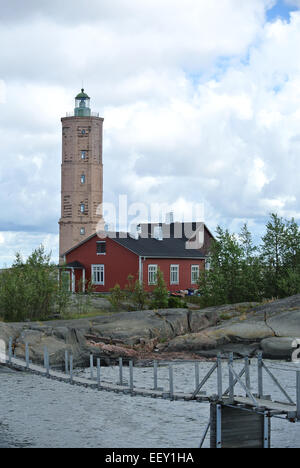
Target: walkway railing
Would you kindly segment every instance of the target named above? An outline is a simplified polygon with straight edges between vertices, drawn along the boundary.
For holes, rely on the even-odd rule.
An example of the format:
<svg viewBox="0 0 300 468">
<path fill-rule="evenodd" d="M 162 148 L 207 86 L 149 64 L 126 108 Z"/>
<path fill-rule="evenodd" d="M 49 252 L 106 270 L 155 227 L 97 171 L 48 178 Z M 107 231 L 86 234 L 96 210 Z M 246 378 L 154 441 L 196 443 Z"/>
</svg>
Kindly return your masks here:
<svg viewBox="0 0 300 468">
<path fill-rule="evenodd" d="M 28 343 L 25 344 L 25 359 L 19 359 L 13 355 L 13 341 L 10 337 L 8 347 L 8 365 L 73 384 L 78 384 L 100 389 L 137 395 L 167 398 L 173 400 L 178 400 L 208 402 L 220 402 L 227 405 L 239 405 L 257 412 L 268 410 L 270 415 L 277 417 L 284 416 L 291 421 L 296 422 L 300 421 L 300 366 L 295 366 L 280 370 L 295 371 L 296 401 L 294 401 L 264 361 L 260 352 L 257 357 L 257 374 L 256 378 L 257 392 L 252 391 L 250 364 L 249 357 L 245 357 L 242 369 L 238 372 L 235 367 L 233 354 L 230 354 L 227 364 L 228 376 L 224 377 L 224 362 L 219 355 L 216 361 L 200 381 L 200 363 L 195 361 L 195 390 L 191 392 L 175 392 L 174 377 L 174 362 L 168 363 L 168 389 L 160 388 L 158 384 L 158 377 L 159 365 L 156 360 L 153 364 L 153 386 L 147 389 L 136 386 L 134 380 L 134 362 L 129 360 L 129 384 L 124 381 L 123 369 L 124 363 L 123 359 L 119 358 L 119 379 L 117 384 L 111 384 L 102 381 L 101 358 L 94 359 L 94 355 L 90 355 L 90 378 L 85 378 L 74 375 L 74 357 L 66 350 L 65 357 L 64 373 L 52 370 L 50 366 L 50 358 L 48 348 L 44 347 L 44 366 L 33 365 L 30 360 L 30 349 Z M 285 403 L 273 401 L 270 396 L 264 394 L 265 376 L 269 378 L 285 399 Z M 207 384 L 215 373 L 217 374 L 216 394 L 209 394 Z M 236 385 L 241 387 L 245 395 L 236 395 Z M 226 385 L 227 379 L 229 386 Z"/>
<path fill-rule="evenodd" d="M 282 366 L 276 363 L 267 366 L 260 352 L 257 356 L 256 366 L 251 366 L 249 358 L 245 357 L 242 368 L 238 371 L 235 365 L 233 353 L 230 355 L 226 366 L 220 355 L 206 374 L 200 380 L 200 362 L 194 362 L 195 368 L 195 389 L 191 392 L 175 392 L 174 377 L 174 362 L 168 362 L 168 389 L 159 388 L 159 364 L 157 360 L 153 364 L 153 386 L 149 388 L 137 387 L 134 381 L 134 362 L 129 360 L 129 381 L 125 383 L 124 374 L 124 360 L 119 357 L 118 372 L 118 382 L 114 384 L 106 382 L 102 379 L 101 359 L 90 356 L 89 378 L 77 376 L 74 372 L 74 356 L 66 350 L 65 355 L 64 372 L 58 372 L 50 367 L 50 356 L 47 347 L 44 348 L 44 361 L 43 366 L 34 365 L 30 360 L 30 351 L 29 344 L 25 343 L 25 354 L 24 359 L 17 358 L 13 353 L 13 341 L 10 337 L 8 347 L 8 355 L 5 363 L 11 367 L 75 385 L 82 385 L 89 388 L 147 397 L 210 403 L 211 409 L 210 420 L 206 426 L 200 444 L 201 449 L 210 429 L 211 433 L 211 447 L 219 448 L 238 443 L 242 446 L 249 441 L 248 422 L 248 416 L 244 412 L 252 413 L 252 428 L 256 427 L 255 437 L 252 443 L 265 448 L 270 448 L 271 430 L 270 421 L 272 417 L 285 419 L 291 422 L 300 422 L 300 366 L 295 364 Z M 283 371 L 295 371 L 295 385 L 296 401 L 293 400 L 280 381 L 272 372 L 273 368 Z M 270 379 L 274 387 L 285 398 L 284 402 L 273 401 L 270 395 L 265 395 L 266 378 Z M 216 395 L 208 391 L 208 385 L 213 375 L 216 375 Z M 240 423 L 239 436 L 235 440 L 234 431 L 234 420 L 238 416 Z M 244 395 L 237 395 L 237 385 L 243 390 Z M 233 431 L 224 430 L 224 424 L 232 426 Z M 252 367 L 256 368 L 255 383 L 253 379 Z M 256 393 L 252 390 L 257 387 Z M 226 372 L 224 377 L 224 368 Z"/>
</svg>

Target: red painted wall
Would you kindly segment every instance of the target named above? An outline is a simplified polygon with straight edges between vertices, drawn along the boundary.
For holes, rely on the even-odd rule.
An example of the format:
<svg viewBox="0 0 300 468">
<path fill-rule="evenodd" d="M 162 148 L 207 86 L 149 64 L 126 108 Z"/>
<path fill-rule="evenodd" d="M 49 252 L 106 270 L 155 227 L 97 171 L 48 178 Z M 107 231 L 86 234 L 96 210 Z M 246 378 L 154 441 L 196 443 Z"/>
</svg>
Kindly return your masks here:
<svg viewBox="0 0 300 468">
<path fill-rule="evenodd" d="M 127 279 L 129 275 L 134 275 L 137 280 L 139 276 L 139 257 L 135 254 L 121 246 L 112 239 L 106 238 L 106 255 L 97 255 L 97 243 L 100 239 L 96 236 L 94 237 L 75 249 L 66 256 L 66 263 L 70 263 L 78 260 L 86 269 L 86 280 L 91 281 L 91 265 L 95 264 L 104 265 L 105 269 L 105 285 L 95 285 L 95 291 L 100 292 L 107 292 L 118 283 L 123 290 L 128 281 Z M 143 280 L 146 290 L 152 290 L 153 286 L 148 286 L 148 265 L 151 264 L 157 265 L 163 273 L 166 284 L 169 291 L 173 292 L 184 289 L 197 287 L 191 281 L 191 265 L 199 265 L 200 269 L 204 269 L 205 265 L 204 260 L 170 259 L 147 259 L 143 261 Z M 170 285 L 170 265 L 179 265 L 179 284 L 175 285 Z M 79 285 L 82 273 L 81 270 L 75 270 L 76 280 L 76 291 L 79 291 Z"/>
<path fill-rule="evenodd" d="M 200 260 L 174 259 L 146 259 L 143 263 L 143 281 L 147 290 L 152 290 L 153 286 L 148 286 L 148 265 L 158 265 L 158 267 L 163 273 L 166 284 L 169 291 L 174 292 L 191 288 L 195 289 L 196 285 L 191 283 L 191 265 L 200 265 L 200 271 L 205 269 L 205 264 L 204 260 Z M 170 280 L 170 269 L 171 265 L 179 265 L 179 284 L 175 285 L 171 285 Z"/>
<path fill-rule="evenodd" d="M 86 280 L 91 281 L 91 265 L 105 265 L 105 286 L 99 285 L 95 286 L 95 291 L 100 292 L 107 292 L 118 283 L 123 289 L 127 283 L 127 279 L 130 274 L 135 275 L 138 280 L 139 262 L 139 257 L 121 246 L 108 237 L 106 240 L 106 255 L 97 255 L 97 241 L 102 240 L 95 236 L 74 250 L 66 256 L 66 263 L 78 261 L 85 266 L 86 272 Z"/>
</svg>

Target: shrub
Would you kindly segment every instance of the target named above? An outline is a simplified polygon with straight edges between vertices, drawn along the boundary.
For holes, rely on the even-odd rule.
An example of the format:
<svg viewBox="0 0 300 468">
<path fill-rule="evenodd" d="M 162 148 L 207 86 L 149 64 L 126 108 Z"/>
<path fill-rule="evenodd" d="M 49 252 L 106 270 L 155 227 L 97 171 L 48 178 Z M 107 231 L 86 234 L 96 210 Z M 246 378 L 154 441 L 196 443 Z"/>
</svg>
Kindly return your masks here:
<svg viewBox="0 0 300 468">
<path fill-rule="evenodd" d="M 11 268 L 4 272 L 0 276 L 0 314 L 6 321 L 45 320 L 50 318 L 54 313 L 62 313 L 68 305 L 71 296 L 61 281 L 58 281 L 58 267 L 50 262 L 51 254 L 46 254 L 43 245 L 32 252 L 26 262 L 23 261 L 19 252 L 16 256 L 15 261 Z"/>
<path fill-rule="evenodd" d="M 163 274 L 160 269 L 158 269 L 156 281 L 156 285 L 152 292 L 152 298 L 150 306 L 152 309 L 167 308 L 168 306 L 168 293 L 164 279 Z"/>
<path fill-rule="evenodd" d="M 171 308 L 187 308 L 187 303 L 178 297 L 171 296 L 168 300 L 168 307 Z"/>
<path fill-rule="evenodd" d="M 144 310 L 145 307 L 148 301 L 148 294 L 145 290 L 144 287 L 144 283 L 139 280 L 134 280 L 134 276 L 129 274 L 128 279 L 128 283 L 125 288 L 125 291 L 128 299 L 133 303 L 135 310 Z"/>
<path fill-rule="evenodd" d="M 112 306 L 115 310 L 120 310 L 122 301 L 124 300 L 125 296 L 125 295 L 121 288 L 119 284 L 117 284 L 114 286 L 115 287 L 110 289 L 110 295 L 108 298 Z"/>
</svg>

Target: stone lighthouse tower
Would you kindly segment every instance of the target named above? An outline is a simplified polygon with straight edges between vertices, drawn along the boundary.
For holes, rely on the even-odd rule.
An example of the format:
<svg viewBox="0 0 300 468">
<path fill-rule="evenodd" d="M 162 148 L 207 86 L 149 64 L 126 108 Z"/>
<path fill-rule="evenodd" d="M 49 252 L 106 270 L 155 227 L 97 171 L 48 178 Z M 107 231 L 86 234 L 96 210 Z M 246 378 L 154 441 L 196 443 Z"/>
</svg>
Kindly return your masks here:
<svg viewBox="0 0 300 468">
<path fill-rule="evenodd" d="M 75 108 L 73 113 L 62 119 L 62 161 L 61 184 L 61 218 L 59 222 L 60 228 L 60 263 L 63 263 L 63 254 L 71 248 L 96 232 L 98 224 L 102 222 L 102 214 L 101 207 L 103 200 L 103 170 L 102 153 L 103 119 L 97 114 L 91 112 L 90 103 L 90 98 L 82 89 L 75 99 Z"/>
</svg>

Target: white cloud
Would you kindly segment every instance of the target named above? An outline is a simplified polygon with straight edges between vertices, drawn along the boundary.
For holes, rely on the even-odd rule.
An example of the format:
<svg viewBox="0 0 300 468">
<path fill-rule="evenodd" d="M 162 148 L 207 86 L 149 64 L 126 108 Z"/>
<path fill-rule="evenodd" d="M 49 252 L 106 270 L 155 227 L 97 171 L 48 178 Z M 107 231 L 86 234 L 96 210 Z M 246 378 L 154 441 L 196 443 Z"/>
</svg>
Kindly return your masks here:
<svg viewBox="0 0 300 468">
<path fill-rule="evenodd" d="M 5 84 L 3 80 L 0 80 L 0 104 L 6 102 L 6 88 Z"/>
<path fill-rule="evenodd" d="M 259 43 L 252 47 L 247 63 L 229 67 L 218 79 L 203 82 L 193 93 L 188 85 L 182 88 L 180 73 L 173 76 L 173 89 L 179 89 L 165 102 L 159 103 L 148 100 L 123 107 L 110 108 L 106 114 L 108 125 L 106 138 L 109 142 L 109 154 L 123 154 L 122 174 L 113 189 L 129 187 L 132 194 L 136 192 L 144 199 L 166 199 L 170 202 L 180 192 L 188 199 L 205 200 L 207 206 L 213 205 L 224 219 L 243 218 L 246 213 L 249 218 L 266 216 L 273 209 L 287 215 L 300 213 L 297 204 L 300 194 L 296 175 L 299 171 L 300 115 L 300 59 L 298 50 L 300 15 L 294 13 L 290 24 L 279 21 L 266 25 Z M 133 166 L 127 167 L 131 154 L 138 154 Z M 149 177 L 156 177 L 156 188 L 148 187 Z M 143 194 L 138 190 L 143 187 Z"/>
<path fill-rule="evenodd" d="M 0 200 L 1 217 L 0 230 L 28 232 L 27 244 L 36 247 L 35 243 L 46 236 L 32 232 L 51 233 L 51 246 L 56 240 L 60 210 L 61 117 L 73 108 L 73 98 L 83 79 L 94 108 L 105 118 L 104 139 L 105 201 L 115 201 L 119 193 L 127 193 L 130 201 L 176 203 L 181 207 L 204 202 L 206 219 L 211 228 L 220 223 L 235 227 L 249 219 L 256 230 L 269 211 L 277 209 L 282 215 L 299 214 L 300 187 L 298 182 L 300 141 L 300 12 L 292 13 L 290 23 L 278 20 L 270 24 L 265 22 L 266 8 L 275 2 L 267 0 L 188 0 L 184 3 L 178 0 L 155 0 L 89 1 L 89 8 L 76 8 L 77 0 L 58 2 L 28 1 L 15 12 L 13 0 L 3 8 L 0 42 L 8 45 L 2 52 L 1 64 L 3 83 L 0 87 L 0 129 L 1 147 L 0 170 L 1 195 Z M 21 237 L 15 232 L 14 244 L 22 246 Z"/>
<path fill-rule="evenodd" d="M 14 262 L 17 251 L 21 253 L 24 260 L 31 254 L 33 249 L 43 245 L 48 253 L 52 252 L 52 261 L 56 263 L 58 256 L 58 236 L 45 233 L 12 232 L 7 231 L 5 232 L 0 232 L 0 268 L 4 268 L 11 265 Z"/>
</svg>

